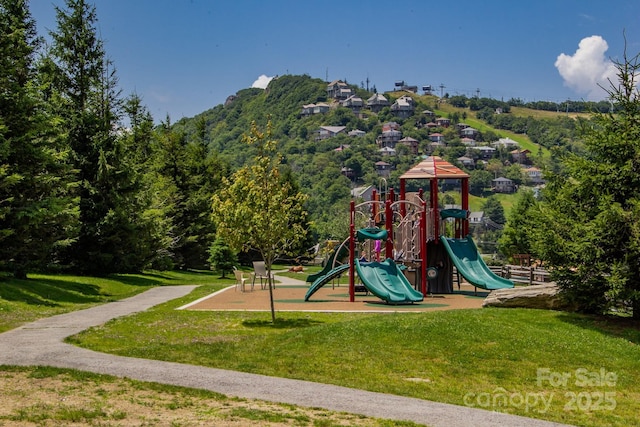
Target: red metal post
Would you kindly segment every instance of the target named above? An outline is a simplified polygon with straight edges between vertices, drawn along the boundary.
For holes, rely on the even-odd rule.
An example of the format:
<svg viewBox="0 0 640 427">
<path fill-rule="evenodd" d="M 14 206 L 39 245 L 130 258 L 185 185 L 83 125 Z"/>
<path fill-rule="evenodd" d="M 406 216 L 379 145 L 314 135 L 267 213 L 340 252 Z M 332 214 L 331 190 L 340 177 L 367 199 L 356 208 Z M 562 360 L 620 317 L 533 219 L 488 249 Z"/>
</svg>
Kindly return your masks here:
<svg viewBox="0 0 640 427">
<path fill-rule="evenodd" d="M 462 209 L 468 211 L 469 207 L 469 178 L 462 178 L 461 183 L 461 190 L 462 194 L 461 195 Z M 469 228 L 468 219 L 467 220 L 463 220 L 462 225 L 462 236 L 463 238 L 467 236 L 469 232 Z"/>
<path fill-rule="evenodd" d="M 430 183 L 432 218 L 434 225 L 434 239 L 436 243 L 439 241 L 440 230 L 439 223 L 438 194 L 438 182 L 437 178 L 430 179 Z"/>
<path fill-rule="evenodd" d="M 420 221 L 420 254 L 421 266 L 420 270 L 421 278 L 421 289 L 423 296 L 426 296 L 428 291 L 427 287 L 427 224 L 426 201 L 422 201 L 422 211 Z"/>
<path fill-rule="evenodd" d="M 377 222 L 378 208 L 378 195 L 376 190 L 374 189 L 372 192 L 372 220 L 375 226 Z"/>
<path fill-rule="evenodd" d="M 406 186 L 405 179 L 400 179 L 400 200 L 402 201 L 406 200 Z M 403 219 L 406 215 L 406 205 L 403 203 L 401 203 L 400 208 L 400 214 Z"/>
<path fill-rule="evenodd" d="M 350 237 L 349 248 L 350 252 L 349 261 L 349 290 L 350 302 L 355 302 L 355 235 L 355 201 L 352 200 L 350 204 Z"/>
<path fill-rule="evenodd" d="M 393 214 L 391 206 L 392 200 L 388 199 L 385 204 L 385 213 L 387 236 L 387 240 L 385 246 L 385 254 L 386 258 L 394 259 L 393 252 Z"/>
</svg>

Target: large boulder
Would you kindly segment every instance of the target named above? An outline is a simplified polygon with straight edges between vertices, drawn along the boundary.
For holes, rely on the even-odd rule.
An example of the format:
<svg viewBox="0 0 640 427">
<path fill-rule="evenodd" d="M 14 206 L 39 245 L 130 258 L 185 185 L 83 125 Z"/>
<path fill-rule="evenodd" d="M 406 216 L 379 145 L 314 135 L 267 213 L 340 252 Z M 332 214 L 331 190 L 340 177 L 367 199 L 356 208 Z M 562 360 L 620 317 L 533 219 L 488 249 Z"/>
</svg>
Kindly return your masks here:
<svg viewBox="0 0 640 427">
<path fill-rule="evenodd" d="M 559 287 L 554 283 L 544 284 L 494 290 L 486 297 L 483 303 L 483 307 L 510 307 L 560 310 L 566 308 L 566 304 L 564 303 L 559 295 Z"/>
</svg>

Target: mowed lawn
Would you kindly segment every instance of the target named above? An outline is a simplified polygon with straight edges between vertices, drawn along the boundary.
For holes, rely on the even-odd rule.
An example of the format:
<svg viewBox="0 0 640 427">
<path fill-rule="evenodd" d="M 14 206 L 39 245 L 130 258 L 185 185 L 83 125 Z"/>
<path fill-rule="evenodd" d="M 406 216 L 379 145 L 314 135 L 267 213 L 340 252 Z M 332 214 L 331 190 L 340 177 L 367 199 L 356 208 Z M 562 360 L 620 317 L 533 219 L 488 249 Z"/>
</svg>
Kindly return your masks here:
<svg viewBox="0 0 640 427">
<path fill-rule="evenodd" d="M 73 343 L 100 351 L 135 357 L 143 357 L 321 382 L 499 411 L 578 425 L 638 425 L 637 414 L 640 410 L 640 331 L 627 319 L 607 319 L 561 312 L 520 309 L 487 309 L 424 313 L 367 314 L 355 313 L 278 313 L 276 325 L 270 323 L 270 313 L 178 311 L 177 307 L 213 291 L 215 287 L 203 286 L 189 296 L 85 332 L 73 338 Z"/>
<path fill-rule="evenodd" d="M 152 272 L 142 275 L 118 275 L 103 279 L 66 276 L 34 276 L 28 281 L 0 280 L 0 330 L 6 330 L 33 319 L 123 298 L 156 286 L 172 284 L 201 284 L 191 295 L 153 308 L 145 312 L 115 320 L 74 337 L 69 341 L 92 349 L 128 356 L 158 359 L 315 381 L 469 406 L 578 425 L 640 425 L 636 415 L 640 412 L 640 330 L 629 319 L 593 317 L 561 312 L 519 309 L 487 309 L 424 313 L 369 314 L 357 313 L 277 313 L 277 324 L 270 324 L 270 313 L 189 311 L 175 309 L 234 282 L 205 272 Z"/>
</svg>

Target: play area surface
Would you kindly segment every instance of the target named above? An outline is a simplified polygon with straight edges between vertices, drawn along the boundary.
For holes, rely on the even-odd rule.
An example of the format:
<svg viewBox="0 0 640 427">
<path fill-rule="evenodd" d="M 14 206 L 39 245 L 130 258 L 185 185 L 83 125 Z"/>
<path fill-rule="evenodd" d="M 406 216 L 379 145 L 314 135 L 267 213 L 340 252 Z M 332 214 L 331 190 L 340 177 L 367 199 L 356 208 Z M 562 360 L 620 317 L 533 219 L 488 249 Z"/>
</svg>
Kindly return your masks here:
<svg viewBox="0 0 640 427">
<path fill-rule="evenodd" d="M 481 289 L 474 293 L 474 287 L 462 281 L 459 291 L 456 283 L 454 294 L 428 295 L 422 301 L 409 304 L 388 304 L 370 293 L 358 292 L 353 303 L 349 301 L 349 288 L 347 284 L 337 285 L 327 284 L 317 291 L 309 300 L 305 302 L 305 296 L 310 284 L 305 283 L 306 273 L 300 273 L 300 278 L 296 280 L 276 274 L 276 286 L 273 290 L 274 294 L 274 304 L 276 311 L 357 312 L 414 312 L 474 308 L 481 308 L 484 300 L 489 292 Z M 269 293 L 268 289 L 261 289 L 260 283 L 256 283 L 253 291 L 242 292 L 233 285 L 181 308 L 192 310 L 232 311 L 270 311 Z"/>
</svg>

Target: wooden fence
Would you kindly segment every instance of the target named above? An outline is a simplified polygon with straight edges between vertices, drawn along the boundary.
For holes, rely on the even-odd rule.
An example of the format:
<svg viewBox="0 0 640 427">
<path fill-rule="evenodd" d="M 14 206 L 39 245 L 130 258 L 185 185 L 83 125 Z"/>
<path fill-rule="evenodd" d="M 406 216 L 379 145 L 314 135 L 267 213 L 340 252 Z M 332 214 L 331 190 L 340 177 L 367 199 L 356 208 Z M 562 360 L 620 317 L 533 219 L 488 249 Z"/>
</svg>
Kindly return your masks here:
<svg viewBox="0 0 640 427">
<path fill-rule="evenodd" d="M 539 267 L 515 265 L 504 265 L 506 266 L 491 267 L 491 269 L 495 274 L 508 279 L 516 283 L 521 283 L 531 285 L 550 283 L 551 281 L 550 273 L 543 268 Z"/>
</svg>

